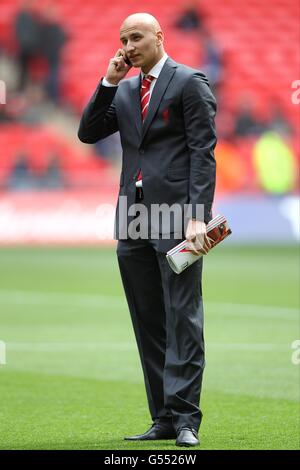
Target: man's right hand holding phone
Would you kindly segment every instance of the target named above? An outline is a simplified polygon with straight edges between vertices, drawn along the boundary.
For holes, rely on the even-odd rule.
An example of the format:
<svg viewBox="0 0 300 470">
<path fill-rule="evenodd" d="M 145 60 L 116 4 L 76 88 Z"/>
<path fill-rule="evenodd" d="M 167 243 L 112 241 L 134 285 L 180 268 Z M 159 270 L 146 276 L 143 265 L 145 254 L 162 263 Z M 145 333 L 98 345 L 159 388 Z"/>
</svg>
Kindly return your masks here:
<svg viewBox="0 0 300 470">
<path fill-rule="evenodd" d="M 124 50 L 119 48 L 116 54 L 110 61 L 105 77 L 108 82 L 114 85 L 118 85 L 120 81 L 124 78 L 132 66 L 127 58 Z"/>
</svg>

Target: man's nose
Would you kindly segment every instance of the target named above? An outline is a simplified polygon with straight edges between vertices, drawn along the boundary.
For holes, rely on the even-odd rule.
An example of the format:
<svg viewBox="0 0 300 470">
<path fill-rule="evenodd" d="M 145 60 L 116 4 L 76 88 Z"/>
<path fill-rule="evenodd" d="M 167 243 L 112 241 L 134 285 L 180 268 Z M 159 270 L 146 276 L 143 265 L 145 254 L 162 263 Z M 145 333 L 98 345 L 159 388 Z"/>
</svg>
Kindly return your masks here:
<svg viewBox="0 0 300 470">
<path fill-rule="evenodd" d="M 126 52 L 130 52 L 134 51 L 135 48 L 133 44 L 128 42 L 126 46 Z"/>
</svg>

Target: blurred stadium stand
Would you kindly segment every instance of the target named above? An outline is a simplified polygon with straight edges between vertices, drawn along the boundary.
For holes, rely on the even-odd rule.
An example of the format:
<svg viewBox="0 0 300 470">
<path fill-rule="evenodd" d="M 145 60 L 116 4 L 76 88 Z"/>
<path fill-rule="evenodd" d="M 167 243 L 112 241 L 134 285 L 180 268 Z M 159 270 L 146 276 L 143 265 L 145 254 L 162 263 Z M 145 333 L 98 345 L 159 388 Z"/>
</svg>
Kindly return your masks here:
<svg viewBox="0 0 300 470">
<path fill-rule="evenodd" d="M 103 177 L 109 166 L 104 160 L 96 159 L 92 153 L 85 155 L 78 148 L 68 141 L 64 135 L 59 134 L 52 129 L 46 126 L 39 126 L 38 130 L 34 127 L 23 126 L 16 124 L 11 125 L 5 125 L 1 127 L 0 136 L 0 180 L 2 183 L 2 189 L 6 189 L 5 182 L 9 175 L 13 167 L 16 157 L 22 154 L 28 156 L 28 163 L 33 175 L 39 176 L 46 170 L 51 156 L 58 156 L 64 179 L 66 188 L 75 187 L 84 188 L 88 185 L 90 187 L 97 187 L 105 185 L 105 178 L 103 182 Z"/>
<path fill-rule="evenodd" d="M 291 80 L 297 78 L 299 60 L 296 45 L 299 38 L 299 6 L 295 0 L 274 0 L 262 2 L 258 0 L 242 1 L 232 0 L 201 1 L 201 10 L 205 12 L 207 26 L 222 47 L 226 56 L 226 78 L 222 92 L 225 104 L 235 110 L 240 91 L 251 91 L 257 98 L 257 112 L 266 118 L 272 101 L 276 100 L 293 126 L 297 125 L 297 117 L 290 105 Z M 90 0 L 83 5 L 81 0 L 60 0 L 59 4 L 61 23 L 69 35 L 70 39 L 63 51 L 63 95 L 79 113 L 96 85 L 97 79 L 106 71 L 108 59 L 119 46 L 118 36 L 120 24 L 126 15 L 140 8 L 133 0 L 123 2 L 111 0 Z M 200 66 L 201 46 L 194 35 L 189 35 L 174 28 L 174 24 L 182 8 L 182 2 L 171 0 L 144 0 L 141 5 L 144 11 L 148 11 L 157 16 L 164 27 L 167 52 L 178 61 L 197 67 Z M 19 0 L 1 0 L 0 31 L 0 42 L 3 48 L 12 53 L 16 52 L 16 45 L 13 39 L 13 19 L 19 7 Z"/>
<path fill-rule="evenodd" d="M 219 144 L 216 150 L 218 165 L 217 194 L 219 198 L 236 194 L 264 194 L 269 186 L 261 183 L 266 177 L 259 175 L 254 154 L 255 146 L 260 135 L 271 129 L 277 133 L 289 149 L 294 161 L 289 171 L 294 175 L 283 193 L 297 194 L 299 181 L 299 153 L 297 149 L 299 137 L 299 106 L 292 104 L 292 81 L 299 79 L 299 4 L 294 0 L 246 0 L 242 2 L 238 0 L 204 0 L 198 3 L 199 13 L 203 16 L 206 28 L 222 53 L 223 59 L 223 79 L 218 94 L 218 114 L 217 121 Z M 94 90 L 98 81 L 105 73 L 109 59 L 120 45 L 118 38 L 120 23 L 129 14 L 137 11 L 147 11 L 158 18 L 165 33 L 165 48 L 169 55 L 177 61 L 201 69 L 204 50 L 198 31 L 182 31 L 174 25 L 185 7 L 185 2 L 175 0 L 144 0 L 138 4 L 133 0 L 124 2 L 115 0 L 90 0 L 84 3 L 80 0 L 62 0 L 51 2 L 58 6 L 59 22 L 69 38 L 62 51 L 60 88 L 61 100 L 59 105 L 48 103 L 44 119 L 34 124 L 13 118 L 0 122 L 0 190 L 6 190 L 9 175 L 20 154 L 28 153 L 29 166 L 36 176 L 44 171 L 51 154 L 56 154 L 63 175 L 64 189 L 112 187 L 113 195 L 117 186 L 118 176 L 115 163 L 101 157 L 95 147 L 86 147 L 79 143 L 76 136 L 78 121 L 83 108 Z M 14 18 L 21 5 L 20 0 L 0 0 L 0 55 L 16 75 L 17 44 L 14 33 Z M 236 121 L 244 101 L 250 101 L 254 119 L 263 125 L 259 135 L 236 135 Z M 33 60 L 30 66 L 30 75 L 33 83 L 42 83 L 45 78 L 45 63 L 41 60 Z M 10 111 L 10 103 L 21 98 L 14 95 L 14 79 L 10 75 L 8 86 L 8 96 L 7 105 L 0 105 L 0 118 L 4 106 Z M 41 8 L 50 2 L 39 1 L 36 7 Z M 278 125 L 278 115 L 273 115 L 275 108 L 283 125 Z M 0 66 L 0 80 L 2 70 L 7 73 L 6 69 Z M 137 74 L 133 69 L 129 75 Z"/>
</svg>

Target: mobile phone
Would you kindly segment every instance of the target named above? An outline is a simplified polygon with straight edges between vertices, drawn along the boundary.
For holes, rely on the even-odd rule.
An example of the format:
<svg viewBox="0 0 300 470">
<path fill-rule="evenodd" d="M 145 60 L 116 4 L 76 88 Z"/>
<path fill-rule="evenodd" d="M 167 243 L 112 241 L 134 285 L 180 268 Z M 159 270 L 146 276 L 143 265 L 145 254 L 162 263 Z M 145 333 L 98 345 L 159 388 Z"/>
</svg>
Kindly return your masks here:
<svg viewBox="0 0 300 470">
<path fill-rule="evenodd" d="M 124 59 L 125 63 L 130 66 L 132 65 L 129 59 L 125 53 Z"/>
</svg>

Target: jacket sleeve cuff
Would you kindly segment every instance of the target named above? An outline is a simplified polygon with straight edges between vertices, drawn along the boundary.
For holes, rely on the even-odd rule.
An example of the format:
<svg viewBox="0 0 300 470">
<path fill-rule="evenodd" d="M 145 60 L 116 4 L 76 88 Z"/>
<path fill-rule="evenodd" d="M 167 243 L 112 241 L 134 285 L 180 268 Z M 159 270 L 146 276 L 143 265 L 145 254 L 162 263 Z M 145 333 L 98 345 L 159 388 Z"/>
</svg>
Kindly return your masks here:
<svg viewBox="0 0 300 470">
<path fill-rule="evenodd" d="M 191 204 L 191 208 L 190 217 L 191 219 L 203 221 L 207 224 L 209 223 L 212 218 L 212 204 Z"/>
<path fill-rule="evenodd" d="M 101 82 L 102 86 L 109 87 L 117 87 L 119 86 L 111 83 L 104 77 L 105 78 L 102 78 Z"/>
</svg>

